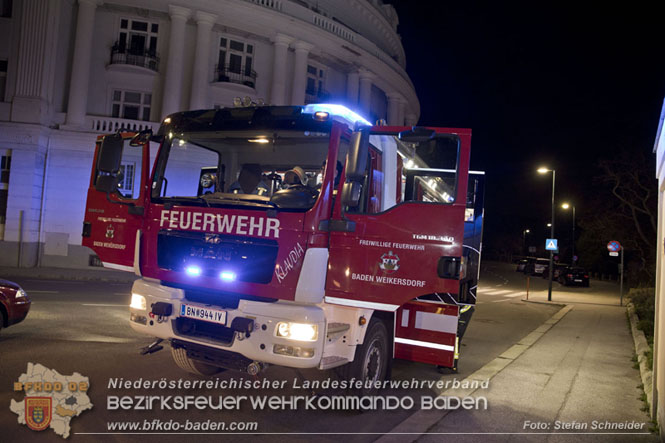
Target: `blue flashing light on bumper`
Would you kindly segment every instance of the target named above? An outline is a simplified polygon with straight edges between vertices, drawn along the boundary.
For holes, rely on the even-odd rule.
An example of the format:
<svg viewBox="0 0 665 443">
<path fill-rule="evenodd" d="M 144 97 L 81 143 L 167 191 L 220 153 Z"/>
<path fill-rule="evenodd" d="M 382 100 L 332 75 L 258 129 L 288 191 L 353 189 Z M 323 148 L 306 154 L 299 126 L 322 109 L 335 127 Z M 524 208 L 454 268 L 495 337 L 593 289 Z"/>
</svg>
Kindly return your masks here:
<svg viewBox="0 0 665 443">
<path fill-rule="evenodd" d="M 220 274 L 220 278 L 225 281 L 235 281 L 236 277 L 236 275 L 234 272 L 228 271 L 222 271 Z"/>
<path fill-rule="evenodd" d="M 190 276 L 195 277 L 201 276 L 202 272 L 201 268 L 198 266 L 189 266 L 185 268 L 185 272 Z"/>
</svg>

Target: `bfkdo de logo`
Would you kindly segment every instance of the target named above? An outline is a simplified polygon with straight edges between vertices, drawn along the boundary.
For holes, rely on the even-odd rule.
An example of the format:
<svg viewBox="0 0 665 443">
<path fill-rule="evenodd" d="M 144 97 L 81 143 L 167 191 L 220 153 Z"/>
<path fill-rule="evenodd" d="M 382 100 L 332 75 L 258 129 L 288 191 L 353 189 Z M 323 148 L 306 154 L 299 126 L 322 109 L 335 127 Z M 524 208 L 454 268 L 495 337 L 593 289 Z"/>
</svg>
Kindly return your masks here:
<svg viewBox="0 0 665 443">
<path fill-rule="evenodd" d="M 42 431 L 50 428 L 57 434 L 65 438 L 69 437 L 71 420 L 93 406 L 87 394 L 89 387 L 89 379 L 76 372 L 70 375 L 63 375 L 54 370 L 45 367 L 39 364 L 28 363 L 27 369 L 14 384 L 14 392 L 24 392 L 25 396 L 22 401 L 10 400 L 10 410 L 18 416 L 17 420 L 19 424 L 23 424 L 33 431 Z"/>
</svg>

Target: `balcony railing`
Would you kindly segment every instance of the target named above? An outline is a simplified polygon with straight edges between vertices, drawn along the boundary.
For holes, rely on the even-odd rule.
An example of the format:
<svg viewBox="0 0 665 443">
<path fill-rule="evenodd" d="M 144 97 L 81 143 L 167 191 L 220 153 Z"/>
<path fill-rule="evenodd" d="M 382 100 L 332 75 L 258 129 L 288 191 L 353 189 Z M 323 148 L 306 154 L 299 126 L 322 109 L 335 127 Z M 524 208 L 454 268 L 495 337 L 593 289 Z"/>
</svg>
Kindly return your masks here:
<svg viewBox="0 0 665 443">
<path fill-rule="evenodd" d="M 139 50 L 126 48 L 116 44 L 111 49 L 111 57 L 110 64 L 123 64 L 137 66 L 152 70 L 153 71 L 158 72 L 160 59 L 154 51 L 146 50 L 147 49 Z"/>
<path fill-rule="evenodd" d="M 146 129 L 152 129 L 154 133 L 159 129 L 160 123 L 158 122 L 154 122 L 135 120 L 98 116 L 92 116 L 88 115 L 86 118 L 86 127 L 96 133 L 108 133 L 115 132 L 119 130 L 133 131 L 137 132 Z"/>
<path fill-rule="evenodd" d="M 254 71 L 243 66 L 239 69 L 221 65 L 216 65 L 214 81 L 217 82 L 227 82 L 245 85 L 252 88 L 255 88 L 257 73 Z"/>
</svg>

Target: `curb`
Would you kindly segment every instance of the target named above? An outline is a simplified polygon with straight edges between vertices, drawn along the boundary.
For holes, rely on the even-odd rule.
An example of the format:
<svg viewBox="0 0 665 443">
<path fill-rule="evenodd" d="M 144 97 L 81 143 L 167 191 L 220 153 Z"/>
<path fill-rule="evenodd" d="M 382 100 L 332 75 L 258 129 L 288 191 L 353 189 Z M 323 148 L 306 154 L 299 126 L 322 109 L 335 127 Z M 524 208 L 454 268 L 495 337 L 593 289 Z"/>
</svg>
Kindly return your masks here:
<svg viewBox="0 0 665 443">
<path fill-rule="evenodd" d="M 627 311 L 630 323 L 630 327 L 638 360 L 640 373 L 643 385 L 643 389 L 646 395 L 648 406 L 648 412 L 651 417 L 653 381 L 653 374 L 651 368 L 649 368 L 647 358 L 645 354 L 649 349 L 648 343 L 644 334 L 641 330 L 637 329 L 638 319 L 633 304 L 630 302 L 627 306 Z"/>
<path fill-rule="evenodd" d="M 538 327 L 517 342 L 497 357 L 460 382 L 461 386 L 468 382 L 489 380 L 498 374 L 526 351 L 567 314 L 573 309 L 573 305 L 566 305 Z M 418 410 L 374 442 L 380 443 L 411 443 L 417 440 L 451 411 Z M 469 396 L 480 388 L 452 388 L 438 394 L 438 396 Z M 442 376 L 440 380 L 445 380 Z"/>
<path fill-rule="evenodd" d="M 131 283 L 139 277 L 131 273 L 121 274 L 115 273 L 123 271 L 98 271 L 94 273 L 78 272 L 74 270 L 59 271 L 55 270 L 45 272 L 37 268 L 24 268 L 18 271 L 15 269 L 0 269 L 0 276 L 9 280 L 27 278 L 41 280 L 85 281 L 93 281 L 115 283 Z"/>
</svg>

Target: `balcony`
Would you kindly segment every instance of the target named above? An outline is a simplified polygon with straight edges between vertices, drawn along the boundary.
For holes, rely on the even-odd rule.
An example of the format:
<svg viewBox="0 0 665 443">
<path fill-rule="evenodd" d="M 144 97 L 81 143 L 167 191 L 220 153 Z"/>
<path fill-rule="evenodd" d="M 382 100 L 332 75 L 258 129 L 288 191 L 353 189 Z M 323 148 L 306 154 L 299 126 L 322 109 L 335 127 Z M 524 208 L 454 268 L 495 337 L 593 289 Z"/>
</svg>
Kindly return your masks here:
<svg viewBox="0 0 665 443">
<path fill-rule="evenodd" d="M 247 86 L 251 88 L 255 88 L 257 73 L 245 66 L 233 66 L 231 67 L 223 65 L 217 65 L 215 71 L 214 82 L 227 83 L 233 83 Z"/>
<path fill-rule="evenodd" d="M 160 59 L 155 52 L 147 49 L 128 48 L 121 46 L 117 42 L 111 49 L 111 55 L 110 64 L 112 65 L 116 64 L 136 66 L 151 70 L 151 71 L 158 72 Z"/>
</svg>

